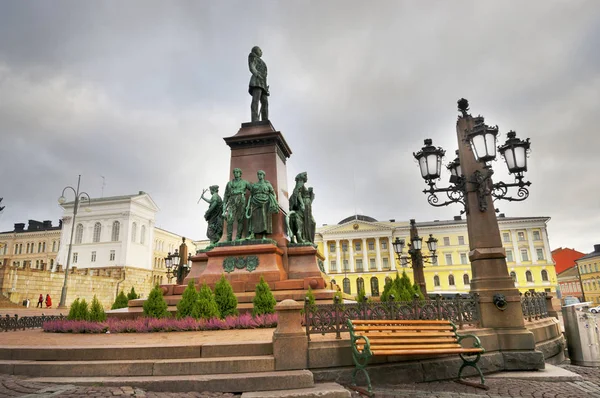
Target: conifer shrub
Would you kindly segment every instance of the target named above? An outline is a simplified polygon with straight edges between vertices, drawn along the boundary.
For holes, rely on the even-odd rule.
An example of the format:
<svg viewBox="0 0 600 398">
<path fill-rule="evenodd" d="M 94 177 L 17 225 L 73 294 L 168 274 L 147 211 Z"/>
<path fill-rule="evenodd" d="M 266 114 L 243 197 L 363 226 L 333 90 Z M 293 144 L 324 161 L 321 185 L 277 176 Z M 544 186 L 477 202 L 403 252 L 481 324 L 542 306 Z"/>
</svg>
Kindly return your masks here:
<svg viewBox="0 0 600 398">
<path fill-rule="evenodd" d="M 95 294 L 94 296 L 91 305 L 89 313 L 89 321 L 101 322 L 105 321 L 107 317 L 103 307 L 97 298 Z"/>
<path fill-rule="evenodd" d="M 230 284 L 227 280 L 223 274 L 220 279 L 215 286 L 215 301 L 216 301 L 221 319 L 231 315 L 238 315 L 237 304 L 238 304 L 237 299 Z"/>
<path fill-rule="evenodd" d="M 199 318 L 203 319 L 220 318 L 219 308 L 216 301 L 213 293 L 209 286 L 204 283 L 201 288 L 198 294 L 198 298 L 195 304 L 193 311 L 193 317 L 197 319 Z"/>
<path fill-rule="evenodd" d="M 395 291 L 399 294 L 395 297 L 397 301 L 412 301 L 414 297 L 414 291 L 412 285 L 408 276 L 404 271 L 399 279 L 397 274 L 395 281 L 394 279 L 394 283 Z"/>
<path fill-rule="evenodd" d="M 367 302 L 366 292 L 365 292 L 364 288 L 361 288 L 359 291 L 357 297 L 356 295 L 356 300 L 358 303 L 362 303 Z"/>
<path fill-rule="evenodd" d="M 344 308 L 344 304 L 343 306 L 344 300 L 343 295 L 341 291 L 336 291 L 333 296 L 334 303 L 336 302 L 342 306 L 342 308 Z"/>
<path fill-rule="evenodd" d="M 309 285 L 309 288 L 307 292 L 305 297 L 308 299 L 308 303 L 307 308 L 308 306 L 309 311 L 314 312 L 317 308 L 316 303 L 316 299 L 313 292 L 311 287 Z M 304 315 L 305 311 L 304 307 L 301 311 L 301 314 Z"/>
<path fill-rule="evenodd" d="M 418 300 L 421 301 L 425 300 L 425 297 L 422 292 L 419 286 L 415 283 L 414 285 L 413 283 L 413 292 L 418 295 Z"/>
<path fill-rule="evenodd" d="M 193 316 L 193 311 L 195 306 L 198 299 L 198 293 L 194 285 L 194 281 L 190 280 L 187 286 L 182 295 L 181 300 L 177 304 L 177 308 L 176 317 L 179 319 L 191 316 Z M 193 318 L 197 318 L 197 316 Z"/>
<path fill-rule="evenodd" d="M 149 295 L 147 300 L 143 303 L 143 311 L 144 315 L 148 317 L 159 318 L 165 318 L 171 316 L 167 309 L 168 307 L 163 295 L 162 291 L 157 284 L 151 291 Z"/>
<path fill-rule="evenodd" d="M 130 291 L 127 295 L 127 300 L 131 300 L 138 299 L 140 297 L 136 292 L 133 286 L 132 286 Z"/>
<path fill-rule="evenodd" d="M 71 305 L 69 311 L 69 313 L 67 317 L 68 320 L 76 320 L 77 318 L 76 319 L 79 309 L 80 302 L 79 298 L 76 298 Z"/>
<path fill-rule="evenodd" d="M 380 298 L 380 301 L 385 302 L 389 301 L 390 299 L 390 295 L 393 294 L 396 298 L 397 294 L 394 290 L 394 285 L 393 280 L 389 279 L 385 282 L 385 283 L 383 291 Z"/>
<path fill-rule="evenodd" d="M 253 300 L 253 306 L 252 315 L 255 316 L 265 314 L 271 314 L 275 313 L 276 300 L 270 289 L 268 284 L 264 280 L 262 276 L 261 276 L 260 280 L 255 289 L 255 296 Z"/>
<path fill-rule="evenodd" d="M 84 320 L 89 320 L 89 306 L 85 299 L 82 299 L 77 307 L 77 311 L 75 313 L 75 320 L 81 320 L 86 321 Z"/>
<path fill-rule="evenodd" d="M 122 290 L 117 296 L 111 308 L 112 310 L 129 307 L 128 306 L 128 301 L 127 297 Z"/>
</svg>

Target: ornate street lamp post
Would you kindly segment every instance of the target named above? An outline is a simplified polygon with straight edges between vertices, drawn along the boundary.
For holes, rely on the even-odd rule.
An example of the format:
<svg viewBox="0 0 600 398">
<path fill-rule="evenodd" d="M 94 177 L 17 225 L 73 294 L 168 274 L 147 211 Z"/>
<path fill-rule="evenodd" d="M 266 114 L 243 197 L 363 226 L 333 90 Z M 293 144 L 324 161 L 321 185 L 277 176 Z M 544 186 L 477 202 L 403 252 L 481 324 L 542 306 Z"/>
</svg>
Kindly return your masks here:
<svg viewBox="0 0 600 398">
<path fill-rule="evenodd" d="M 73 191 L 75 195 L 74 208 L 73 212 L 72 225 L 69 245 L 66 266 L 63 285 L 58 309 L 59 308 L 66 308 L 67 284 L 72 250 L 73 238 L 75 226 L 76 218 L 80 201 L 86 198 L 89 206 L 90 200 L 90 196 L 85 192 L 79 192 L 80 186 L 81 175 L 79 175 L 78 178 L 77 188 L 75 189 L 70 186 L 64 188 L 61 195 L 58 199 L 58 203 L 62 205 L 66 202 L 65 191 L 69 189 Z"/>
<path fill-rule="evenodd" d="M 438 240 L 431 234 L 426 242 L 431 255 L 426 256 L 422 254 L 422 243 L 423 239 L 419 236 L 415 221 L 414 219 L 410 219 L 410 237 L 411 243 L 409 243 L 410 249 L 407 251 L 410 256 L 410 260 L 404 257 L 402 252 L 406 243 L 404 239 L 399 239 L 397 236 L 393 244 L 394 250 L 402 266 L 403 261 L 412 264 L 414 281 L 419 287 L 423 295 L 427 297 L 426 283 L 424 275 L 424 263 L 430 263 L 434 264 L 437 260 L 437 256 L 436 253 Z"/>
<path fill-rule="evenodd" d="M 504 329 L 498 333 L 511 334 L 512 341 L 504 341 L 507 347 L 521 347 L 518 349 L 534 349 L 533 335 L 525 329 L 519 292 L 509 274 L 493 202 L 499 199 L 511 201 L 521 201 L 527 198 L 529 194 L 527 187 L 532 183 L 523 181 L 523 174 L 527 169 L 527 157 L 529 150 L 529 139 L 523 141 L 517 138 L 513 130 L 507 134 L 508 140 L 497 149 L 496 142 L 499 127 L 486 125 L 482 116 L 472 117 L 469 113 L 468 100 L 462 99 L 457 102 L 461 115 L 457 120 L 458 157 L 446 167 L 451 172 L 450 186 L 446 188 L 437 188 L 435 180 L 440 179 L 442 158 L 445 151 L 432 145 L 431 139 L 425 140 L 425 146 L 414 155 L 419 163 L 421 174 L 429 188 L 424 190 L 430 204 L 437 207 L 461 202 L 466 213 L 470 250 L 469 257 L 472 269 L 471 292 L 479 295 L 481 327 Z M 510 174 L 515 174 L 515 183 L 492 182 L 493 171 L 489 163 L 496 158 L 496 149 L 504 157 Z M 448 200 L 440 204 L 436 194 L 440 192 L 447 193 Z M 509 188 L 517 188 L 517 197 L 507 196 Z"/>
<path fill-rule="evenodd" d="M 177 276 L 181 275 L 185 275 L 191 269 L 192 263 L 191 253 L 188 255 L 187 262 L 181 263 L 180 253 L 179 253 L 177 248 L 173 254 L 170 253 L 170 251 L 165 259 L 165 265 L 167 269 L 167 276 L 170 285 L 173 278 L 177 278 L 176 283 L 181 284 L 184 282 Z M 180 267 L 184 268 L 186 272 L 180 274 L 179 271 Z"/>
<path fill-rule="evenodd" d="M 347 241 L 349 242 L 345 244 L 344 243 L 342 244 L 343 260 L 344 273 L 343 290 L 345 294 L 351 294 L 350 287 L 350 283 L 347 277 L 347 273 L 349 265 L 346 260 L 346 254 L 348 250 L 348 244 L 351 242 Z"/>
</svg>

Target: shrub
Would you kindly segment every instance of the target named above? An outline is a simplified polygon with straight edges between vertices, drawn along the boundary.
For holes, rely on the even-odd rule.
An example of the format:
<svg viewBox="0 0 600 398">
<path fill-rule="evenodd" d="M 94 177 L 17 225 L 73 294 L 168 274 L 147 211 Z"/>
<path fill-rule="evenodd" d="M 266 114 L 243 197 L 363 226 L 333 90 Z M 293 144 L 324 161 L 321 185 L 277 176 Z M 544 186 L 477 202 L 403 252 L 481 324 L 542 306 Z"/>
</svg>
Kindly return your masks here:
<svg viewBox="0 0 600 398">
<path fill-rule="evenodd" d="M 309 288 L 307 292 L 305 297 L 308 299 L 307 308 L 308 306 L 309 311 L 313 312 L 317 308 L 316 305 L 316 300 L 313 292 L 311 287 L 309 285 Z M 304 315 L 305 311 L 304 307 L 301 311 L 301 314 Z M 306 298 L 305 300 L 305 305 L 306 303 Z"/>
<path fill-rule="evenodd" d="M 365 288 L 361 288 L 358 293 L 358 297 L 357 295 L 356 300 L 358 303 L 363 303 L 367 301 L 366 294 L 366 293 L 364 289 Z"/>
<path fill-rule="evenodd" d="M 130 291 L 127 295 L 127 299 L 130 300 L 138 299 L 140 297 L 136 292 L 133 286 L 132 286 Z"/>
<path fill-rule="evenodd" d="M 90 311 L 89 314 L 89 319 L 90 321 L 101 322 L 105 321 L 107 317 L 103 307 L 97 298 L 95 294 L 94 296 L 91 305 Z"/>
<path fill-rule="evenodd" d="M 335 304 L 336 300 L 342 307 L 343 309 L 344 305 L 343 307 L 344 300 L 343 295 L 341 291 L 338 291 L 334 293 L 333 298 Z"/>
<path fill-rule="evenodd" d="M 194 281 L 189 281 L 188 285 L 184 291 L 181 300 L 177 304 L 177 310 L 176 317 L 179 319 L 191 316 L 193 316 L 193 310 L 196 303 L 198 299 L 198 293 L 194 285 Z M 199 317 L 195 316 L 193 317 L 197 319 Z"/>
<path fill-rule="evenodd" d="M 212 291 L 206 284 L 203 284 L 198 295 L 197 301 L 196 301 L 193 315 L 196 319 L 200 318 L 204 319 L 219 318 L 220 316 L 219 308 L 216 301 Z"/>
<path fill-rule="evenodd" d="M 157 284 L 151 291 L 149 295 L 147 300 L 143 303 L 143 312 L 145 316 L 156 318 L 163 318 L 171 316 L 167 309 L 168 307 L 163 295 L 161 288 Z"/>
<path fill-rule="evenodd" d="M 390 294 L 394 294 L 394 296 L 397 296 L 397 294 L 394 290 L 394 285 L 392 280 L 388 279 L 384 285 L 384 289 L 381 295 L 380 300 L 380 301 L 385 302 L 389 301 L 390 299 Z"/>
<path fill-rule="evenodd" d="M 79 298 L 76 298 L 73 302 L 70 307 L 69 313 L 67 317 L 68 320 L 76 320 L 77 318 L 76 319 L 79 310 L 80 302 Z"/>
<path fill-rule="evenodd" d="M 411 283 L 409 278 L 404 271 L 400 279 L 396 274 L 396 278 L 394 281 L 394 287 L 396 292 L 398 293 L 396 297 L 396 301 L 412 301 L 414 297 L 414 291 Z"/>
<path fill-rule="evenodd" d="M 419 286 L 415 283 L 413 286 L 413 292 L 418 295 L 418 300 L 422 301 L 426 299 L 425 298 Z"/>
<path fill-rule="evenodd" d="M 271 314 L 275 313 L 275 309 L 276 301 L 268 285 L 261 276 L 260 280 L 255 289 L 255 296 L 253 300 L 253 307 L 252 314 L 253 316 L 265 314 Z"/>
<path fill-rule="evenodd" d="M 82 299 L 77 307 L 77 311 L 75 313 L 75 320 L 89 320 L 89 308 L 88 304 L 85 299 Z"/>
<path fill-rule="evenodd" d="M 238 315 L 237 304 L 238 304 L 237 299 L 230 284 L 227 280 L 223 274 L 222 276 L 215 286 L 215 300 L 217 304 L 219 311 L 220 317 L 224 318 L 231 315 Z"/>
<path fill-rule="evenodd" d="M 122 290 L 117 296 L 111 308 L 112 310 L 117 309 L 124 308 L 128 307 L 128 301 L 127 297 Z"/>
</svg>

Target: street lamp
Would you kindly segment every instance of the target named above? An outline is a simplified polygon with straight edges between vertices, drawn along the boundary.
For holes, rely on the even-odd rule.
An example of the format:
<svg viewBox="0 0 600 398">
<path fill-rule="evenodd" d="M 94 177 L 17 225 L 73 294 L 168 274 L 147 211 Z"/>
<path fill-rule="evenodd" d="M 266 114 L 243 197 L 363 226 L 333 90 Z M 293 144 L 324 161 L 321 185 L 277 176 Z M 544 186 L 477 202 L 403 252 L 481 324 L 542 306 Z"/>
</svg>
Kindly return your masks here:
<svg viewBox="0 0 600 398">
<path fill-rule="evenodd" d="M 343 260 L 344 274 L 343 289 L 345 294 L 351 294 L 349 281 L 347 277 L 348 265 L 346 259 L 346 254 L 348 250 L 348 243 L 344 244 L 345 243 L 342 244 Z"/>
<path fill-rule="evenodd" d="M 69 245 L 64 280 L 58 309 L 59 308 L 66 308 L 67 285 L 68 275 L 69 270 L 72 251 L 73 238 L 76 218 L 80 201 L 86 199 L 88 202 L 88 206 L 90 203 L 90 196 L 85 192 L 79 192 L 80 186 L 81 174 L 78 177 L 77 190 L 70 186 L 64 188 L 61 195 L 58 199 L 58 203 L 62 205 L 66 202 L 65 193 L 68 189 L 72 190 L 75 195 L 74 208 L 73 212 L 72 225 Z"/>
<path fill-rule="evenodd" d="M 469 102 L 465 99 L 459 99 L 458 108 L 461 114 L 458 119 L 456 128 L 458 145 L 457 158 L 446 166 L 450 173 L 450 186 L 442 188 L 436 187 L 436 182 L 440 177 L 438 170 L 432 171 L 428 165 L 426 174 L 423 165 L 440 164 L 445 153 L 444 149 L 434 147 L 431 139 L 425 140 L 425 146 L 419 151 L 413 154 L 419 165 L 421 174 L 429 188 L 422 191 L 428 195 L 427 201 L 435 207 L 446 206 L 452 203 L 461 203 L 466 214 L 470 249 L 469 257 L 472 269 L 471 292 L 479 295 L 481 314 L 480 326 L 503 329 L 513 329 L 515 334 L 522 336 L 518 340 L 527 345 L 531 343 L 530 333 L 525 329 L 518 290 L 509 274 L 493 202 L 499 199 L 511 201 L 523 201 L 530 195 L 527 188 L 532 183 L 523 181 L 523 173 L 527 171 L 527 158 L 530 147 L 529 139 L 524 141 L 517 138 L 514 131 L 508 132 L 506 142 L 498 148 L 496 142 L 499 131 L 498 126 L 487 126 L 482 116 L 472 117 L 469 113 Z M 489 162 L 496 159 L 498 151 L 505 160 L 509 173 L 515 175 L 515 181 L 511 183 L 499 182 L 494 184 L 492 180 L 493 171 Z M 441 192 L 446 193 L 448 197 L 447 201 L 441 203 L 436 195 Z M 517 188 L 516 196 L 507 196 L 508 189 Z M 497 311 L 503 311 L 502 316 L 498 316 Z"/>
<path fill-rule="evenodd" d="M 404 239 L 396 237 L 392 244 L 395 252 L 401 264 L 404 265 L 404 262 L 410 263 L 413 269 L 413 275 L 415 282 L 419 287 L 424 296 L 427 296 L 426 284 L 424 274 L 424 263 L 428 263 L 435 264 L 437 261 L 437 257 L 436 253 L 438 240 L 431 234 L 426 242 L 431 255 L 422 255 L 422 247 L 423 239 L 419 236 L 415 221 L 413 218 L 410 221 L 411 230 L 410 228 L 411 242 L 408 244 L 410 248 L 408 251 L 410 258 L 403 257 L 403 249 L 406 244 Z"/>
<path fill-rule="evenodd" d="M 177 248 L 173 254 L 170 253 L 170 251 L 165 259 L 165 265 L 167 269 L 167 275 L 170 285 L 173 278 L 178 278 L 179 274 L 180 267 L 183 267 L 185 272 L 182 274 L 186 274 L 191 268 L 192 264 L 192 258 L 191 253 L 188 255 L 187 262 L 181 263 L 180 253 L 179 253 Z M 176 281 L 179 285 L 183 282 L 178 280 Z"/>
</svg>

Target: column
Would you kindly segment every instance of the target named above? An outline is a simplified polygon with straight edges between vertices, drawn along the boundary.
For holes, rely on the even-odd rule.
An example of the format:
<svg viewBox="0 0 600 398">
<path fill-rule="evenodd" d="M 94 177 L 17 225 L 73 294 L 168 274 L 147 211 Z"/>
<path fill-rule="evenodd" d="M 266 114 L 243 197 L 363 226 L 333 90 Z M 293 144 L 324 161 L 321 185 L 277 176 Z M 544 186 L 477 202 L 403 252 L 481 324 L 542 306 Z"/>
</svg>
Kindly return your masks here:
<svg viewBox="0 0 600 398">
<path fill-rule="evenodd" d="M 545 227 L 544 227 L 542 228 L 541 229 L 541 235 L 542 241 L 544 245 L 545 254 L 547 261 L 552 265 L 553 261 L 551 252 L 548 239 L 547 231 Z"/>
<path fill-rule="evenodd" d="M 375 238 L 376 258 L 376 267 L 378 271 L 382 271 L 381 257 L 380 242 L 380 238 L 378 237 Z"/>
<path fill-rule="evenodd" d="M 363 265 L 363 269 L 364 271 L 368 271 L 369 269 L 369 261 L 367 249 L 367 240 L 366 238 L 362 238 L 362 251 Z"/>
<path fill-rule="evenodd" d="M 327 240 L 323 240 L 323 252 L 325 259 L 325 270 L 328 275 L 330 271 L 330 262 L 328 250 L 329 249 L 328 242 Z"/>
<path fill-rule="evenodd" d="M 514 229 L 511 229 L 510 231 L 512 244 L 513 248 L 513 253 L 514 259 L 517 265 L 521 265 L 521 258 L 520 251 L 518 245 L 518 235 Z"/>
<path fill-rule="evenodd" d="M 391 269 L 392 271 L 397 269 L 396 257 L 393 246 L 392 241 L 393 243 L 393 236 L 389 236 L 388 239 L 389 258 Z"/>
<path fill-rule="evenodd" d="M 336 240 L 336 268 L 338 273 L 340 273 L 342 269 L 341 258 L 340 243 L 340 239 Z"/>
<path fill-rule="evenodd" d="M 355 272 L 354 253 L 353 246 L 352 248 L 353 244 L 352 238 L 348 240 L 349 261 L 349 272 Z"/>
<path fill-rule="evenodd" d="M 527 228 L 526 231 L 526 235 L 528 240 L 530 255 L 530 259 L 532 263 L 532 264 L 537 263 L 537 257 L 534 245 L 533 237 L 531 229 Z M 537 276 L 534 276 L 534 281 L 536 277 Z"/>
</svg>

